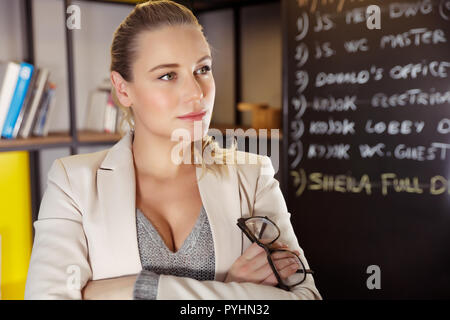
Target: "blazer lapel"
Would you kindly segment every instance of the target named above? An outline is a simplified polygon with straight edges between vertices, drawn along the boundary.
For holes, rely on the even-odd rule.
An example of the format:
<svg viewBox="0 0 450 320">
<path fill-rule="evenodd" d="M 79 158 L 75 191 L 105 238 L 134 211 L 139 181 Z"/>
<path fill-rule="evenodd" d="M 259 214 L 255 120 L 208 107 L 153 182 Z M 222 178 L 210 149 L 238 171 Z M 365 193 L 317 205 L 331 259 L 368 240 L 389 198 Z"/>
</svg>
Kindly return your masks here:
<svg viewBox="0 0 450 320">
<path fill-rule="evenodd" d="M 110 149 L 97 172 L 97 181 L 99 200 L 99 209 L 104 225 L 103 234 L 107 248 L 111 248 L 109 252 L 105 253 L 100 272 L 104 277 L 139 273 L 142 269 L 137 240 L 136 221 L 135 192 L 136 188 L 134 164 L 132 150 L 132 139 L 133 135 L 130 131 L 115 145 Z M 236 169 L 232 166 L 228 166 L 229 177 L 216 175 L 208 170 L 198 182 L 198 187 L 203 204 L 209 220 L 214 243 L 215 255 L 215 280 L 223 281 L 229 269 L 234 262 L 242 254 L 242 234 L 236 224 L 241 214 L 238 179 Z M 202 173 L 202 167 L 196 167 L 197 181 Z M 116 275 L 107 275 L 112 273 Z"/>
<path fill-rule="evenodd" d="M 142 269 L 139 252 L 137 238 L 135 207 L 135 174 L 133 157 L 132 152 L 132 134 L 129 132 L 117 143 L 111 148 L 97 172 L 97 181 L 99 200 L 99 207 L 104 225 L 105 249 L 109 247 L 111 251 L 107 252 L 104 256 L 106 264 L 102 263 L 107 270 L 101 270 L 106 273 L 110 270 L 116 274 L 122 275 L 139 273 Z"/>
</svg>

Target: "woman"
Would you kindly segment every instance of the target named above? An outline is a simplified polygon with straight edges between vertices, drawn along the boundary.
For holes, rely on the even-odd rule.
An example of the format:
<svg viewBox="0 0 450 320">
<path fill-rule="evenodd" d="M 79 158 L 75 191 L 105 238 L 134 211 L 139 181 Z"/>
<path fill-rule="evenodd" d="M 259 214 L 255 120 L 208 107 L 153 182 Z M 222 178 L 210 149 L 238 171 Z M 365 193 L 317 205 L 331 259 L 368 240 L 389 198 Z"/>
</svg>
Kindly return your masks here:
<svg viewBox="0 0 450 320">
<path fill-rule="evenodd" d="M 262 247 L 251 243 L 236 226 L 236 219 L 253 215 L 269 216 L 278 226 L 282 234 L 273 247 L 287 247 L 297 252 L 308 269 L 307 263 L 291 226 L 288 212 L 269 157 L 257 156 L 257 162 L 236 164 L 238 156 L 249 158 L 250 154 L 231 149 L 221 149 L 207 134 L 214 102 L 215 92 L 210 48 L 195 17 L 189 9 L 172 1 L 154 1 L 138 5 L 116 30 L 111 48 L 111 79 L 114 97 L 132 128 L 109 150 L 57 159 L 48 173 L 48 186 L 42 201 L 38 219 L 35 223 L 35 238 L 26 287 L 26 299 L 307 299 L 322 299 L 310 274 L 305 281 L 288 291 L 276 287 L 277 281 Z M 299 266 L 281 254 L 275 261 L 282 277 L 287 279 Z M 189 137 L 180 142 L 172 136 Z M 191 113 L 201 115 L 186 118 Z"/>
</svg>

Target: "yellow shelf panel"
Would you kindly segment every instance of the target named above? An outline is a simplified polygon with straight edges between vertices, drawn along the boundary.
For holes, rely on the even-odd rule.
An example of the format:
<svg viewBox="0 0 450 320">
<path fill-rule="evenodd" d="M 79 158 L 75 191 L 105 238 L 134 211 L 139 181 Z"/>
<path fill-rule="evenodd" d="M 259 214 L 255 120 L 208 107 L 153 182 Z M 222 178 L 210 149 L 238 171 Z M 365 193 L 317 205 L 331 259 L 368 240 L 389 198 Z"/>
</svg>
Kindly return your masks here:
<svg viewBox="0 0 450 320">
<path fill-rule="evenodd" d="M 28 152 L 22 151 L 17 152 L 6 152 L 0 153 L 0 225 L 1 247 L 1 298 L 10 300 L 23 299 L 28 268 L 32 245 L 32 228 L 30 182 L 29 165 L 29 156 Z"/>
</svg>

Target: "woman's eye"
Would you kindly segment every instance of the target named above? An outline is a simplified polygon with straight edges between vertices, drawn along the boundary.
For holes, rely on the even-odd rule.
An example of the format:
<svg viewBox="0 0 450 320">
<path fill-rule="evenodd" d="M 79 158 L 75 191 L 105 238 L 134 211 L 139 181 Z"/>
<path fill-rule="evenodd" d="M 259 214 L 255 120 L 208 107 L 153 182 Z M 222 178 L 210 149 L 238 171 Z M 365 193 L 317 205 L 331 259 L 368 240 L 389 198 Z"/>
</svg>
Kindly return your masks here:
<svg viewBox="0 0 450 320">
<path fill-rule="evenodd" d="M 175 74 L 173 73 L 175 72 L 170 72 L 172 73 L 168 73 L 160 77 L 159 79 L 164 80 L 172 80 Z M 205 74 L 211 71 L 211 67 L 207 65 L 206 65 L 199 69 L 198 70 L 202 71 L 203 69 L 203 72 L 198 72 L 201 74 Z M 172 78 L 164 78 L 168 76 L 172 76 Z"/>
<path fill-rule="evenodd" d="M 198 70 L 204 70 L 203 74 L 205 74 L 210 71 L 211 71 L 211 67 L 207 65 L 204 66 Z"/>
<path fill-rule="evenodd" d="M 162 79 L 165 77 L 171 75 L 173 76 L 174 73 L 172 72 L 167 74 L 166 74 L 159 78 L 159 79 L 166 80 L 173 80 L 171 79 Z"/>
</svg>

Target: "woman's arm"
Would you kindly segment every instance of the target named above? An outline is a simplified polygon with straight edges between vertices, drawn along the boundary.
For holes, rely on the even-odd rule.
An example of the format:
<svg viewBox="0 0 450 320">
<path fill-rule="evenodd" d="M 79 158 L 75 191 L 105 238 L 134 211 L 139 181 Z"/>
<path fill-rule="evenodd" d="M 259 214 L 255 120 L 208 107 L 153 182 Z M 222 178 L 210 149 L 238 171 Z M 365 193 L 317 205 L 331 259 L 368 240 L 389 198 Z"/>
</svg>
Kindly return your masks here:
<svg viewBox="0 0 450 320">
<path fill-rule="evenodd" d="M 88 281 L 82 291 L 83 299 L 86 300 L 129 300 L 133 299 L 138 300 L 155 300 L 157 295 L 159 275 L 151 271 L 146 270 L 142 270 L 139 274 L 135 275 L 118 277 L 99 280 L 94 280 Z"/>
<path fill-rule="evenodd" d="M 274 286 L 250 282 L 237 282 L 201 281 L 190 278 L 167 275 L 159 275 L 157 298 L 162 300 L 169 299 L 227 299 L 225 300 L 280 299 L 316 300 L 323 299 L 315 286 L 313 276 L 308 274 L 304 282 L 288 291 L 274 287 Z M 308 270 L 309 267 L 303 251 L 299 245 L 290 221 L 290 214 L 287 210 L 284 198 L 279 187 L 279 183 L 274 177 L 274 170 L 270 158 L 264 156 L 262 160 L 257 186 L 253 211 L 253 215 L 258 215 L 267 216 L 279 226 L 280 230 L 280 241 L 285 244 L 292 250 L 297 251 L 305 266 Z"/>
<path fill-rule="evenodd" d="M 60 160 L 55 160 L 48 174 L 48 185 L 43 197 L 40 208 L 38 220 L 34 223 L 35 235 L 28 273 L 25 291 L 25 299 L 82 299 L 81 290 L 92 275 L 87 257 L 88 253 L 85 235 L 83 230 L 81 210 L 71 195 L 73 194 L 64 168 Z"/>
<path fill-rule="evenodd" d="M 136 281 L 138 275 L 132 275 L 128 276 L 124 276 L 115 278 L 111 278 L 99 280 L 89 281 L 82 291 L 82 296 L 84 300 L 129 300 L 133 299 L 133 292 Z"/>
<path fill-rule="evenodd" d="M 137 275 L 111 278 L 107 279 L 89 281 L 82 291 L 83 299 L 88 300 L 127 300 L 132 298 L 138 300 L 156 300 L 158 292 L 159 274 L 148 270 L 143 270 Z M 276 279 L 267 261 L 267 257 L 265 251 L 255 243 L 254 243 L 239 257 L 230 269 L 224 282 L 249 282 L 273 286 L 277 284 Z M 274 262 L 281 271 L 282 278 L 286 278 L 295 273 L 298 265 L 290 261 L 280 254 Z M 287 249 L 286 245 L 276 242 L 270 247 Z M 289 268 L 293 265 L 297 266 L 295 269 Z"/>
<path fill-rule="evenodd" d="M 299 255 L 306 269 L 310 269 L 306 256 L 303 250 L 300 246 L 290 220 L 291 215 L 288 211 L 284 197 L 279 186 L 279 182 L 274 178 L 275 172 L 271 160 L 268 156 L 261 156 L 262 163 L 258 180 L 253 211 L 253 215 L 262 216 L 267 216 L 276 223 L 280 230 L 280 237 L 278 240 L 288 245 L 290 249 L 301 253 Z M 312 275 L 308 274 L 304 282 L 290 290 L 301 298 L 305 296 L 311 299 L 323 299 L 315 285 L 314 279 Z"/>
<path fill-rule="evenodd" d="M 159 279 L 159 286 L 157 299 L 241 299 L 247 300 L 258 299 L 297 299 L 301 300 L 306 299 L 318 300 L 322 299 L 320 294 L 315 285 L 312 274 L 308 274 L 305 281 L 288 291 L 270 286 L 248 282 L 240 283 L 235 282 L 227 283 L 216 281 L 198 281 L 193 279 L 168 275 L 161 275 Z M 252 215 L 267 216 L 278 225 L 280 232 L 280 236 L 279 241 L 287 245 L 290 249 L 300 253 L 300 257 L 306 268 L 310 269 L 303 251 L 299 245 L 290 220 L 290 214 L 287 210 L 285 200 L 279 187 L 279 183 L 274 177 L 275 172 L 269 157 L 265 156 L 260 156 L 261 161 L 255 195 Z"/>
</svg>

